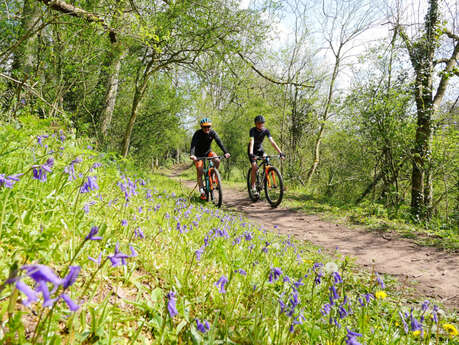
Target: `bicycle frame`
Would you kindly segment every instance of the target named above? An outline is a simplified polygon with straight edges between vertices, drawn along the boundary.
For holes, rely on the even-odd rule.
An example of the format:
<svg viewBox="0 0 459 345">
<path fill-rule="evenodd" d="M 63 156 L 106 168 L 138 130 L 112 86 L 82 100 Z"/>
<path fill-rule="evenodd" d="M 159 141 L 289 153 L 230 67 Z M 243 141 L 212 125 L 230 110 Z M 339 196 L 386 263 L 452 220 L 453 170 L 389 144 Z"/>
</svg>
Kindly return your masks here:
<svg viewBox="0 0 459 345">
<path fill-rule="evenodd" d="M 270 158 L 280 158 L 280 155 L 272 155 L 270 156 L 266 155 L 268 156 L 259 157 L 255 157 L 256 161 L 261 160 L 262 160 L 262 162 L 259 166 L 257 163 L 258 171 L 257 169 L 257 174 L 260 178 L 259 183 L 263 183 L 264 179 L 267 177 L 269 168 L 271 167 L 270 162 Z M 274 184 L 276 184 L 274 173 L 272 173 L 272 176 Z M 268 179 L 268 186 L 271 187 L 271 181 L 272 180 Z M 259 169 L 262 168 L 262 171 L 260 175 Z"/>
<path fill-rule="evenodd" d="M 213 183 L 211 174 L 211 170 L 214 166 L 213 159 L 220 159 L 223 157 L 219 156 L 214 156 L 216 157 L 197 157 L 197 160 L 202 160 L 203 162 L 203 174 L 205 182 L 205 187 L 207 191 L 209 191 L 213 190 Z"/>
</svg>

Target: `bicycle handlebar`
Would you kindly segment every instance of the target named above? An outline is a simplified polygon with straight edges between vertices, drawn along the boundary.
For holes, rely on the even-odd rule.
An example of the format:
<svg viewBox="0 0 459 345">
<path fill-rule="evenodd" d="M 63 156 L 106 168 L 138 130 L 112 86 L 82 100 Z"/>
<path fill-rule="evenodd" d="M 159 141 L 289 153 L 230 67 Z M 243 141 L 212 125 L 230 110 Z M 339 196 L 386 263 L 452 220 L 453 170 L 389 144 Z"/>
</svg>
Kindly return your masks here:
<svg viewBox="0 0 459 345">
<path fill-rule="evenodd" d="M 225 159 L 227 157 L 223 156 L 215 156 L 211 157 L 196 157 L 196 160 L 206 160 L 219 159 L 223 159 L 221 158 Z"/>
<path fill-rule="evenodd" d="M 255 156 L 253 157 L 257 160 L 264 160 L 266 158 L 281 158 L 281 155 L 268 155 L 264 156 Z M 282 156 L 285 158 L 285 155 Z"/>
</svg>

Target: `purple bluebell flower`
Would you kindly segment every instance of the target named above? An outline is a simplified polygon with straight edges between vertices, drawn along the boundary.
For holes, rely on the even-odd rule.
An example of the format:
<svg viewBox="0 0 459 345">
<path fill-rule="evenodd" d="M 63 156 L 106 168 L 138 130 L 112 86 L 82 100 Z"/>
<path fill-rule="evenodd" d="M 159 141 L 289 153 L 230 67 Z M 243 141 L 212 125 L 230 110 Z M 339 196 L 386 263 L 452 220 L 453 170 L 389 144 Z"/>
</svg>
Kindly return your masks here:
<svg viewBox="0 0 459 345">
<path fill-rule="evenodd" d="M 127 226 L 128 222 L 127 220 L 123 219 L 121 222 L 122 226 Z"/>
<path fill-rule="evenodd" d="M 40 166 L 35 165 L 33 171 L 33 178 L 38 180 L 44 182 L 47 180 L 47 173 L 51 173 L 52 172 L 51 168 L 52 168 L 54 164 L 54 160 L 52 157 L 48 159 L 46 163 Z"/>
<path fill-rule="evenodd" d="M 108 258 L 109 258 L 111 262 L 113 267 L 115 267 L 121 265 L 126 265 L 126 259 L 130 257 L 131 256 L 122 253 L 119 249 L 119 243 L 117 242 L 115 247 L 115 251 L 113 255 L 109 255 Z"/>
<path fill-rule="evenodd" d="M 285 275 L 283 278 L 283 282 L 291 282 L 291 278 L 290 280 L 289 276 Z"/>
<path fill-rule="evenodd" d="M 232 245 L 234 246 L 240 243 L 241 241 L 241 237 L 239 236 L 237 237 L 233 240 L 233 241 Z"/>
<path fill-rule="evenodd" d="M 237 269 L 233 272 L 238 273 L 245 276 L 246 275 L 247 275 L 246 271 L 242 269 Z"/>
<path fill-rule="evenodd" d="M 52 269 L 44 265 L 38 264 L 34 264 L 30 265 L 25 265 L 20 268 L 23 270 L 25 270 L 28 276 L 38 283 L 41 281 L 48 282 L 54 285 L 61 285 L 62 281 L 52 270 Z"/>
<path fill-rule="evenodd" d="M 205 320 L 204 319 L 204 323 L 202 323 L 198 320 L 200 319 L 196 319 L 196 326 L 198 330 L 202 333 L 206 333 L 210 328 L 210 327 L 209 323 Z"/>
<path fill-rule="evenodd" d="M 226 294 L 225 286 L 228 282 L 228 280 L 226 276 L 222 275 L 221 277 L 215 284 L 218 288 L 220 293 L 224 294 L 225 292 Z"/>
<path fill-rule="evenodd" d="M 44 265 L 36 264 L 31 265 L 25 265 L 20 268 L 27 272 L 25 273 L 37 283 L 37 291 L 40 291 L 42 293 L 44 300 L 43 306 L 45 307 L 52 306 L 58 298 L 52 299 L 50 297 L 50 293 L 48 288 L 47 283 L 51 283 L 54 287 L 55 290 L 59 285 L 63 285 L 64 281 L 57 276 L 50 268 Z M 71 278 L 68 278 L 67 284 L 71 283 Z M 21 286 L 24 290 L 24 292 L 26 291 L 25 287 Z"/>
<path fill-rule="evenodd" d="M 133 246 L 131 245 L 129 246 L 131 253 L 132 254 L 128 257 L 137 257 L 138 255 Z"/>
<path fill-rule="evenodd" d="M 70 267 L 70 271 L 67 275 L 63 280 L 62 287 L 63 285 L 64 290 L 73 285 L 77 278 L 81 270 L 81 267 L 79 266 L 72 266 Z"/>
<path fill-rule="evenodd" d="M 286 306 L 282 299 L 279 298 L 278 302 L 279 301 L 280 308 L 280 312 L 283 313 L 286 308 Z"/>
<path fill-rule="evenodd" d="M 269 274 L 269 282 L 277 281 L 279 278 L 283 273 L 281 269 L 282 268 L 272 267 Z"/>
<path fill-rule="evenodd" d="M 292 333 L 294 332 L 294 326 L 300 324 L 302 324 L 305 319 L 305 318 L 300 311 L 298 316 L 293 320 L 289 330 L 291 334 Z"/>
<path fill-rule="evenodd" d="M 100 253 L 97 259 L 94 258 L 90 256 L 88 256 L 88 259 L 94 262 L 99 265 L 100 265 L 101 261 L 102 253 Z"/>
<path fill-rule="evenodd" d="M 87 214 L 88 214 L 90 210 L 90 206 L 94 205 L 97 202 L 93 201 L 89 201 L 91 202 L 85 204 L 83 208 L 84 212 Z"/>
<path fill-rule="evenodd" d="M 435 323 L 438 324 L 438 313 L 439 307 L 436 305 L 434 305 L 432 315 L 433 313 L 433 318 Z"/>
<path fill-rule="evenodd" d="M 63 131 L 61 129 L 59 132 L 59 140 L 62 142 L 64 142 L 66 137 L 65 136 Z"/>
<path fill-rule="evenodd" d="M 380 285 L 381 288 L 384 289 L 385 289 L 385 285 L 383 280 L 378 273 L 376 273 L 376 277 L 377 281 Z"/>
<path fill-rule="evenodd" d="M 331 296 L 333 300 L 335 300 L 339 299 L 339 296 L 336 289 L 334 285 L 333 284 L 330 288 Z"/>
<path fill-rule="evenodd" d="M 338 284 L 343 282 L 343 281 L 339 273 L 337 272 L 333 272 L 332 275 L 334 279 L 334 284 Z"/>
<path fill-rule="evenodd" d="M 371 300 L 375 298 L 373 294 L 369 293 L 366 293 L 364 296 L 367 303 L 369 303 Z"/>
<path fill-rule="evenodd" d="M 140 227 L 137 227 L 134 231 L 134 235 L 137 239 L 137 237 L 143 239 L 145 238 L 144 234 Z"/>
<path fill-rule="evenodd" d="M 15 183 L 19 181 L 19 177 L 23 175 L 24 174 L 16 174 L 8 176 L 5 176 L 5 174 L 0 174 L 0 187 L 10 188 L 11 189 L 14 185 Z"/>
<path fill-rule="evenodd" d="M 69 308 L 70 310 L 74 312 L 78 310 L 79 308 L 78 304 L 77 304 L 66 294 L 64 293 L 60 295 L 59 298 L 62 298 Z"/>
<path fill-rule="evenodd" d="M 99 189 L 99 187 L 96 181 L 97 177 L 95 176 L 88 176 L 87 180 L 80 189 L 80 193 L 86 193 Z"/>
<path fill-rule="evenodd" d="M 421 332 L 421 336 L 423 335 L 423 331 L 422 324 L 418 322 L 414 316 L 413 315 L 413 309 L 411 309 L 410 316 L 410 322 L 411 330 L 412 332 L 419 331 Z"/>
<path fill-rule="evenodd" d="M 26 284 L 20 280 L 16 280 L 16 288 L 27 296 L 27 300 L 23 301 L 23 305 L 27 306 L 32 303 L 38 301 L 38 294 L 33 290 Z"/>
<path fill-rule="evenodd" d="M 171 318 L 174 318 L 178 313 L 177 309 L 176 308 L 176 300 L 175 293 L 172 291 L 170 291 L 167 295 L 168 301 L 167 308 Z"/>
<path fill-rule="evenodd" d="M 97 226 L 93 226 L 90 231 L 88 235 L 85 238 L 85 240 L 100 240 L 103 238 L 99 236 L 94 236 L 99 232 L 99 228 Z"/>
<path fill-rule="evenodd" d="M 90 170 L 91 171 L 92 171 L 102 166 L 103 165 L 99 162 L 95 162 L 92 166 Z"/>
<path fill-rule="evenodd" d="M 269 247 L 271 243 L 267 241 L 265 241 L 265 247 L 262 248 L 262 250 L 264 253 L 268 253 L 268 245 Z"/>
<path fill-rule="evenodd" d="M 68 174 L 69 175 L 68 178 L 69 181 L 74 180 L 76 179 L 75 170 L 75 164 L 81 163 L 82 161 L 83 160 L 79 157 L 78 157 L 72 161 L 69 165 L 64 168 L 64 172 Z"/>
<path fill-rule="evenodd" d="M 43 139 L 45 139 L 49 137 L 49 135 L 40 135 L 38 136 L 37 137 L 37 143 L 41 146 L 43 146 Z"/>
<path fill-rule="evenodd" d="M 196 259 L 198 261 L 202 260 L 201 259 L 202 254 L 204 253 L 205 245 L 202 245 L 199 249 L 195 251 Z"/>
<path fill-rule="evenodd" d="M 403 325 L 405 333 L 406 334 L 408 334 L 409 328 L 404 316 L 400 310 L 399 313 L 399 314 L 401 318 Z M 406 315 L 405 315 L 406 317 L 408 316 Z"/>
<path fill-rule="evenodd" d="M 294 313 L 296 306 L 298 306 L 300 302 L 299 301 L 298 296 L 298 292 L 294 290 L 291 294 L 288 303 L 290 307 L 290 309 L 288 313 L 287 311 L 287 316 L 292 317 Z"/>
<path fill-rule="evenodd" d="M 343 304 L 342 304 L 338 307 L 338 311 L 340 318 L 341 319 L 342 319 L 350 314 L 349 313 L 346 309 L 345 309 Z"/>
<path fill-rule="evenodd" d="M 324 304 L 321 310 L 321 314 L 324 316 L 328 315 L 331 310 L 332 306 L 333 305 L 326 303 L 328 304 Z"/>
<path fill-rule="evenodd" d="M 300 278 L 300 279 L 293 283 L 293 287 L 294 289 L 298 289 L 299 287 L 304 285 L 303 281 L 302 283 L 302 278 Z"/>
<path fill-rule="evenodd" d="M 428 300 L 425 300 L 423 303 L 421 308 L 422 312 L 428 311 L 427 310 L 430 303 Z"/>
<path fill-rule="evenodd" d="M 361 345 L 356 338 L 357 337 L 362 337 L 362 334 L 356 332 L 350 331 L 347 327 L 347 333 L 346 338 L 347 336 L 346 343 L 348 345 Z"/>
<path fill-rule="evenodd" d="M 253 234 L 251 232 L 247 231 L 244 232 L 244 237 L 246 241 L 249 241 L 253 239 Z"/>
</svg>

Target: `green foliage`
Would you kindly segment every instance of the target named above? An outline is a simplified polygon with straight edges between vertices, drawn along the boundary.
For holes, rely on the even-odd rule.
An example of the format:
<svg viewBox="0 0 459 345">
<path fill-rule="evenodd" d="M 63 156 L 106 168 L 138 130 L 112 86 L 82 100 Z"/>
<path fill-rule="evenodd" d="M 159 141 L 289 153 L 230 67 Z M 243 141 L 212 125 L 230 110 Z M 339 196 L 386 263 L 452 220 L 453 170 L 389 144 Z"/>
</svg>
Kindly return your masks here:
<svg viewBox="0 0 459 345">
<path fill-rule="evenodd" d="M 82 266 L 80 274 L 66 292 L 80 307 L 72 313 L 61 299 L 50 308 L 44 308 L 42 299 L 26 308 L 20 303 L 25 297 L 11 284 L 1 285 L 0 296 L 1 337 L 9 343 L 55 344 L 66 343 L 109 344 L 248 343 L 254 344 L 341 343 L 346 339 L 346 328 L 362 333 L 361 342 L 375 344 L 415 344 L 419 341 L 412 332 L 405 333 L 398 311 L 408 312 L 410 307 L 389 277 L 385 277 L 387 287 L 384 294 L 374 275 L 356 271 L 346 258 L 332 258 L 319 252 L 312 246 L 278 235 L 270 229 L 263 229 L 237 216 L 198 204 L 189 203 L 173 181 L 143 171 L 127 160 L 120 160 L 91 148 L 92 143 L 86 138 L 75 139 L 54 122 L 32 122 L 29 117 L 28 124 L 19 130 L 10 125 L 1 126 L 0 136 L 13 139 L 0 145 L 4 160 L 0 173 L 8 176 L 20 172 L 24 173 L 12 187 L 0 186 L 0 228 L 2 240 L 0 247 L 0 279 L 2 283 L 23 264 L 39 263 L 48 266 L 62 278 L 72 265 Z M 455 323 L 453 315 L 438 314 L 440 319 L 436 335 L 431 332 L 436 327 L 429 307 L 424 324 L 425 340 L 436 338 L 439 345 L 455 342 L 442 327 L 447 323 Z M 54 163 L 44 182 L 33 178 L 31 168 L 47 161 L 52 155 Z M 126 265 L 112 267 L 110 257 L 117 246 L 122 253 L 129 253 L 131 245 L 137 254 L 125 256 Z M 96 176 L 97 186 L 85 193 L 79 192 L 89 176 Z M 92 226 L 98 226 L 100 240 L 87 240 L 88 233 Z M 198 331 L 196 319 L 209 322 L 209 330 L 205 333 Z M 222 276 L 226 276 L 225 293 L 220 293 L 216 283 Z M 176 316 L 170 317 L 171 304 L 171 291 L 175 292 Z M 337 294 L 329 312 L 325 310 L 334 286 Z M 32 284 L 30 277 L 23 275 L 19 278 L 28 285 Z M 415 306 L 414 316 L 419 320 L 421 313 L 419 306 Z M 340 319 L 338 305 L 349 314 Z M 75 180 L 69 177 L 71 163 L 75 170 Z M 101 262 L 95 263 L 87 257 L 98 258 L 101 252 Z M 274 267 L 282 270 L 280 277 L 274 275 Z M 368 292 L 377 297 L 364 302 Z M 328 317 L 340 324 L 340 328 L 328 322 Z M 340 272 L 341 282 L 333 272 Z M 51 297 L 61 292 L 52 290 Z M 284 312 L 279 301 L 286 304 Z"/>
</svg>

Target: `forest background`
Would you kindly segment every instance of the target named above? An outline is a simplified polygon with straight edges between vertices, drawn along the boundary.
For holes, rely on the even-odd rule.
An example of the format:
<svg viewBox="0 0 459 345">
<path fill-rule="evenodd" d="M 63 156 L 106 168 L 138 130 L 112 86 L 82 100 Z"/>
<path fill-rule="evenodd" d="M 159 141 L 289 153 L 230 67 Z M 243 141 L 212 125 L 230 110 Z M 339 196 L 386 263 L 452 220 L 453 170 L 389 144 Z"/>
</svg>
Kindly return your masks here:
<svg viewBox="0 0 459 345">
<path fill-rule="evenodd" d="M 248 167 L 246 154 L 249 130 L 256 115 L 263 114 L 273 137 L 288 157 L 281 168 L 290 192 L 301 202 L 311 199 L 340 207 L 357 207 L 367 214 L 374 214 L 456 234 L 459 223 L 458 107 L 459 5 L 453 1 L 431 0 L 422 2 L 389 0 L 374 1 L 354 0 L 268 0 L 258 1 L 208 0 L 107 0 L 101 1 L 17 0 L 0 2 L 0 121 L 11 122 L 30 114 L 39 118 L 57 117 L 77 134 L 93 137 L 100 148 L 134 158 L 139 164 L 156 168 L 188 161 L 190 138 L 201 117 L 209 117 L 233 157 L 222 166 L 225 179 L 243 181 Z"/>
</svg>

